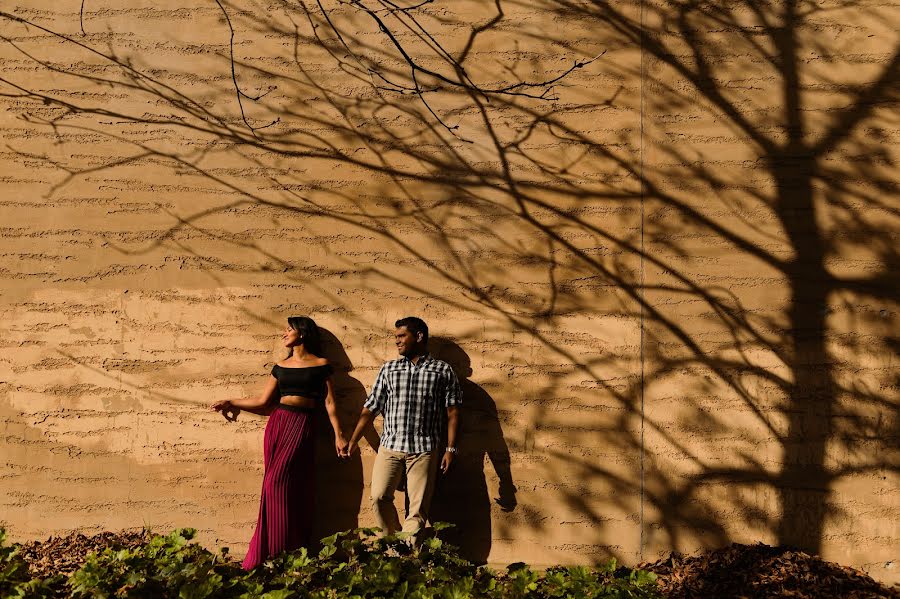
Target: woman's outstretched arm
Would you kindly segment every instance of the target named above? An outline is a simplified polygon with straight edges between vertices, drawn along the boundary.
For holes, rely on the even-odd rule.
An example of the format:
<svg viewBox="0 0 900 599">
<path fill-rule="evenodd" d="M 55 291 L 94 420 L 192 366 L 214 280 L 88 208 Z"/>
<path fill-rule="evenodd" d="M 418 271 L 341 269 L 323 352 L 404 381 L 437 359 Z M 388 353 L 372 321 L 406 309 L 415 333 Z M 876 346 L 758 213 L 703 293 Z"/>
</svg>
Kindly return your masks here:
<svg viewBox="0 0 900 599">
<path fill-rule="evenodd" d="M 236 413 L 229 419 L 229 412 L 240 411 L 242 410 L 261 415 L 267 415 L 271 413 L 273 407 L 279 396 L 278 393 L 277 380 L 274 376 L 270 376 L 265 387 L 259 396 L 254 398 L 243 398 L 227 400 L 220 400 L 210 405 L 210 410 L 221 411 L 228 419 L 232 420 L 237 417 Z"/>
<path fill-rule="evenodd" d="M 339 457 L 345 457 L 348 444 L 343 435 L 338 415 L 336 403 L 333 392 L 333 384 L 330 376 L 326 382 L 327 391 L 325 401 L 325 405 L 331 425 L 333 429 L 335 438 L 335 449 Z"/>
</svg>

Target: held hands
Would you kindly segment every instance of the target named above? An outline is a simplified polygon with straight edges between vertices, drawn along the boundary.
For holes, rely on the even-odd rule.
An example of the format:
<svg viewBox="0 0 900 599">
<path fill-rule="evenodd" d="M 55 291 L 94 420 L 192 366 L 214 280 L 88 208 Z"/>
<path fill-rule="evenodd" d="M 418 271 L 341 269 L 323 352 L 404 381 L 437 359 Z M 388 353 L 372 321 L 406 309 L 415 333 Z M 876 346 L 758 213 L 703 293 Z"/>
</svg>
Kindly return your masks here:
<svg viewBox="0 0 900 599">
<path fill-rule="evenodd" d="M 345 449 L 345 453 L 343 457 L 348 458 L 352 457 L 352 456 L 358 449 L 358 442 L 351 437 L 351 439 L 347 445 Z"/>
<path fill-rule="evenodd" d="M 348 450 L 349 445 L 347 441 L 340 434 L 335 437 L 335 446 L 336 452 L 338 457 L 343 458 L 349 458 L 350 454 Z"/>
<path fill-rule="evenodd" d="M 235 422 L 241 410 L 235 406 L 233 406 L 229 400 L 220 400 L 210 405 L 210 410 L 221 412 L 227 421 L 231 422 Z"/>
</svg>

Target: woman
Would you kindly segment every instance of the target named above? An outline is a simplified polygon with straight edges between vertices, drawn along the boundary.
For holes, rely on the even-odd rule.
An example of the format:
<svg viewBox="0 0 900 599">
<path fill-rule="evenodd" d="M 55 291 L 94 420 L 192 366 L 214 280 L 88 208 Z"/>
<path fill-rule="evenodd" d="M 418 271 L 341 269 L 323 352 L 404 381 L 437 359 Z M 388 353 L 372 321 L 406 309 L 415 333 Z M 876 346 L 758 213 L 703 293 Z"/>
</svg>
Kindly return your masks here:
<svg viewBox="0 0 900 599">
<path fill-rule="evenodd" d="M 264 477 L 258 523 L 242 567 L 250 570 L 275 554 L 308 545 L 310 541 L 314 504 L 314 489 L 315 407 L 323 400 L 335 435 L 335 446 L 338 456 L 345 457 L 347 444 L 342 434 L 335 404 L 331 379 L 332 367 L 321 355 L 319 330 L 314 321 L 307 317 L 290 317 L 282 337 L 283 345 L 291 350 L 289 356 L 274 366 L 267 384 L 260 397 L 219 401 L 212 404 L 211 409 L 222 412 L 227 419 L 233 420 L 241 410 L 262 415 L 270 415 L 264 434 Z"/>
</svg>

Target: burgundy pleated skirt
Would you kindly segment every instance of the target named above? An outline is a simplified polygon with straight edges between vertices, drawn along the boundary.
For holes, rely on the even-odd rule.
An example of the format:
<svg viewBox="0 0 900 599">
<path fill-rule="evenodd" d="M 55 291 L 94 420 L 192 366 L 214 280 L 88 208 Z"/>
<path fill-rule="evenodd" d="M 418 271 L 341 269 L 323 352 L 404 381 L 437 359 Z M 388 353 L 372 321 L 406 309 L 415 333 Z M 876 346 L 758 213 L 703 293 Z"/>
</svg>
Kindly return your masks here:
<svg viewBox="0 0 900 599">
<path fill-rule="evenodd" d="M 264 434 L 264 475 L 258 521 L 246 556 L 242 567 L 248 571 L 278 553 L 309 545 L 314 511 L 315 491 L 315 415 L 313 410 L 280 405 L 269 417 Z"/>
</svg>

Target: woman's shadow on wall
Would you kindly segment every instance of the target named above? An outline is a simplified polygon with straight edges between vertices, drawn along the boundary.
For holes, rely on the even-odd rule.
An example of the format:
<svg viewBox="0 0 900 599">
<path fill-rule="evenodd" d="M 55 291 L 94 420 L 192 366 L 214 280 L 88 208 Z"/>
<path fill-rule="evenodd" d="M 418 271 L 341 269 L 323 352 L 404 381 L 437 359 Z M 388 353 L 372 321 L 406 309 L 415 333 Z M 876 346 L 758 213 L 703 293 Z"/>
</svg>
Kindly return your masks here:
<svg viewBox="0 0 900 599">
<path fill-rule="evenodd" d="M 318 415 L 316 458 L 316 505 L 312 539 L 315 546 L 320 539 L 341 531 L 357 528 L 364 485 L 361 457 L 359 451 L 349 459 L 338 458 L 335 448 L 333 431 L 323 406 Z M 345 438 L 349 439 L 367 395 L 364 385 L 358 380 L 351 376 L 353 366 L 340 340 L 329 331 L 320 328 L 323 357 L 327 358 L 334 369 L 332 379 L 338 414 Z M 370 425 L 364 436 L 374 448 L 378 448 L 378 435 Z"/>
<path fill-rule="evenodd" d="M 513 511 L 517 504 L 511 471 L 510 454 L 501 427 L 495 402 L 485 390 L 470 379 L 472 371 L 470 358 L 459 345 L 449 339 L 434 337 L 429 342 L 432 355 L 449 363 L 457 375 L 462 389 L 463 406 L 460 411 L 459 450 L 448 473 L 439 475 L 431 508 L 431 521 L 452 523 L 454 527 L 440 534 L 446 541 L 458 546 L 462 556 L 477 564 L 486 563 L 492 544 L 491 501 L 485 471 L 485 460 L 489 460 L 499 480 L 498 495 L 494 500 L 502 511 Z"/>
</svg>

